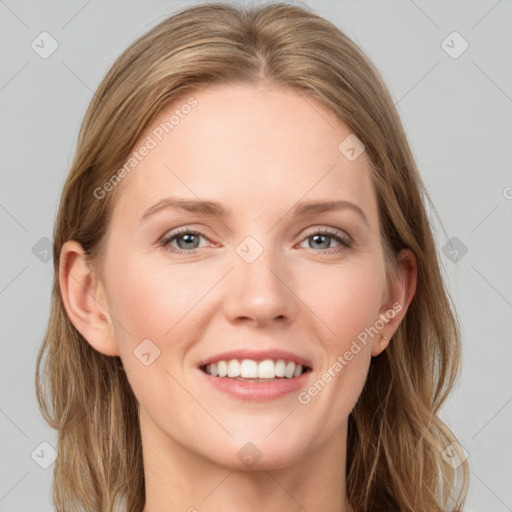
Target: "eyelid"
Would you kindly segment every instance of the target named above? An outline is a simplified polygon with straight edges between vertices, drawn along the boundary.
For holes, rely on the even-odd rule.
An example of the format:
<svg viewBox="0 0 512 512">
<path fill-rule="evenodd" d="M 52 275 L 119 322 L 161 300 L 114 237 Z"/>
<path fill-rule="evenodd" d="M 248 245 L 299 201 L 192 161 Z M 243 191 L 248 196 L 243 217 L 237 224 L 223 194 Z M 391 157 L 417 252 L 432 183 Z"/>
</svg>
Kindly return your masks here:
<svg viewBox="0 0 512 512">
<path fill-rule="evenodd" d="M 307 231 L 303 237 L 306 238 L 318 233 L 332 235 L 344 239 L 348 243 L 352 244 L 355 243 L 354 239 L 350 235 L 350 234 L 345 231 L 340 229 L 327 226 L 315 226 L 312 232 Z"/>
</svg>

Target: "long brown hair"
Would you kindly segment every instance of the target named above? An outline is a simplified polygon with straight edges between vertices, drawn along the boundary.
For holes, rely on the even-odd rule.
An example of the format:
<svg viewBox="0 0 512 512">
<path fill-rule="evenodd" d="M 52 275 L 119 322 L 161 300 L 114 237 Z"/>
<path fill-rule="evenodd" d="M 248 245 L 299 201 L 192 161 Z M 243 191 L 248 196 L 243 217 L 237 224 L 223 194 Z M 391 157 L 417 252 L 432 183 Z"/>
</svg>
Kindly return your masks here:
<svg viewBox="0 0 512 512">
<path fill-rule="evenodd" d="M 71 323 L 64 309 L 58 281 L 61 248 L 66 240 L 78 240 L 92 262 L 100 262 L 116 193 L 115 189 L 99 201 L 95 192 L 122 167 L 138 138 L 167 104 L 213 82 L 268 83 L 283 85 L 323 103 L 342 120 L 363 143 L 372 167 L 372 180 L 377 193 L 382 241 L 389 273 L 394 269 L 396 255 L 403 248 L 411 249 L 417 260 L 417 289 L 409 308 L 387 350 L 372 361 L 365 388 L 349 418 L 346 474 L 348 499 L 357 512 L 460 510 L 466 497 L 469 469 L 466 461 L 455 470 L 442 459 L 442 451 L 456 439 L 437 414 L 457 378 L 460 361 L 460 333 L 456 314 L 442 278 L 439 261 L 425 208 L 426 200 L 433 206 L 422 182 L 394 103 L 378 72 L 363 52 L 342 31 L 306 8 L 284 4 L 273 4 L 248 9 L 222 4 L 204 4 L 187 8 L 165 19 L 133 43 L 114 63 L 93 97 L 80 130 L 76 152 L 63 192 L 54 230 L 54 277 L 50 319 L 37 361 L 35 381 L 38 401 L 45 420 L 58 431 L 58 452 L 53 475 L 53 498 L 57 511 L 113 511 L 119 506 L 130 512 L 141 512 L 145 501 L 144 474 L 137 401 L 128 382 L 120 358 L 103 355 L 92 348 Z"/>
</svg>

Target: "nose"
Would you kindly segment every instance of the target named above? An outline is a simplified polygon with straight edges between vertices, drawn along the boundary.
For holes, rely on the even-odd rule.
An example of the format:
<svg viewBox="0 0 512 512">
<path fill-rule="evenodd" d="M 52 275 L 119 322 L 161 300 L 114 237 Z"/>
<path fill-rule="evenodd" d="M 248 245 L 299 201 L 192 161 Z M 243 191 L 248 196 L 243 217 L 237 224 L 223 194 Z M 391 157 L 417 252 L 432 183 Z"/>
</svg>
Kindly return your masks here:
<svg viewBox="0 0 512 512">
<path fill-rule="evenodd" d="M 289 266 L 279 255 L 272 251 L 264 249 L 262 253 L 253 261 L 249 262 L 235 252 L 233 268 L 226 279 L 223 310 L 231 323 L 249 322 L 259 326 L 264 326 L 278 320 L 282 323 L 289 323 L 297 312 L 297 298 L 293 291 L 293 278 Z"/>
</svg>

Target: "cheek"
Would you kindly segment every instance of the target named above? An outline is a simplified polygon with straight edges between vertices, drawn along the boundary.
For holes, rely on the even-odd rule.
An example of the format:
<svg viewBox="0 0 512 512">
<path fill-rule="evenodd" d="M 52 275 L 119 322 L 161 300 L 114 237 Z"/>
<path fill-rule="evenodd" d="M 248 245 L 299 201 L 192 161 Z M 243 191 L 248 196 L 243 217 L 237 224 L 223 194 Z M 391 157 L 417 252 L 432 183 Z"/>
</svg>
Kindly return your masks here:
<svg viewBox="0 0 512 512">
<path fill-rule="evenodd" d="M 327 268 L 315 274 L 315 279 L 302 284 L 301 296 L 322 323 L 324 357 L 316 379 L 313 384 L 299 400 L 303 404 L 310 404 L 319 416 L 329 411 L 328 416 L 324 417 L 325 424 L 333 427 L 343 421 L 353 408 L 364 385 L 371 358 L 371 344 L 374 338 L 380 335 L 375 325 L 379 318 L 379 312 L 384 285 L 384 267 L 374 260 L 361 260 L 357 264 Z"/>
<path fill-rule="evenodd" d="M 331 351 L 343 352 L 349 348 L 352 340 L 361 334 L 360 338 L 364 338 L 364 333 L 373 326 L 378 319 L 385 283 L 384 267 L 380 261 L 369 257 L 335 266 L 316 267 L 315 272 L 311 269 L 310 275 L 314 275 L 314 279 L 302 279 L 298 294 L 304 302 L 326 328 L 326 334 L 324 338 Z"/>
<path fill-rule="evenodd" d="M 189 406 L 189 397 L 181 388 L 173 376 L 181 383 L 182 377 L 176 370 L 186 353 L 187 338 L 194 339 L 198 323 L 194 321 L 194 313 L 200 310 L 201 299 L 212 286 L 213 275 L 203 280 L 198 277 L 188 276 L 177 266 L 173 268 L 160 266 L 158 270 L 148 265 L 144 266 L 136 261 L 124 261 L 123 267 L 119 266 L 110 274 L 109 286 L 112 291 L 109 300 L 109 309 L 114 317 L 115 333 L 124 366 L 131 386 L 140 404 L 157 415 L 163 412 L 167 406 L 162 403 L 162 394 L 168 397 L 167 403 L 182 409 Z M 154 390 L 161 390 L 160 395 Z"/>
<path fill-rule="evenodd" d="M 160 346 L 164 339 L 173 338 L 174 332 L 179 329 L 181 322 L 186 323 L 186 316 L 194 304 L 198 303 L 212 285 L 208 279 L 202 280 L 198 276 L 189 278 L 184 277 L 182 269 L 169 267 L 156 269 L 133 262 L 124 266 L 123 270 L 119 269 L 112 273 L 111 289 L 116 290 L 112 305 L 111 311 L 125 328 L 118 333 L 125 339 L 127 330 L 132 343 L 138 343 L 145 338 L 153 339 Z"/>
</svg>

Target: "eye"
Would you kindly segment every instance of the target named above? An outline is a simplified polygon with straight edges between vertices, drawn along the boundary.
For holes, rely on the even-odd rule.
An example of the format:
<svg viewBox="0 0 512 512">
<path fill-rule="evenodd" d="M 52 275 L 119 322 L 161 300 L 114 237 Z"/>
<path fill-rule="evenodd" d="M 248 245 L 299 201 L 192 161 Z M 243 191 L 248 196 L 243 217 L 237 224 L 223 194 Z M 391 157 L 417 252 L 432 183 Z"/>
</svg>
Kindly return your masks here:
<svg viewBox="0 0 512 512">
<path fill-rule="evenodd" d="M 317 249 L 324 253 L 338 253 L 351 247 L 353 243 L 352 238 L 338 230 L 330 228 L 315 228 L 305 239 L 303 243 L 310 239 L 309 248 L 313 249 Z M 199 244 L 201 238 L 208 240 L 206 236 L 201 232 L 197 230 L 188 228 L 183 229 L 173 232 L 166 236 L 160 241 L 159 245 L 165 247 L 170 251 L 177 254 L 195 254 L 200 247 Z M 333 240 L 339 244 L 335 247 L 330 247 Z M 177 247 L 173 245 L 173 243 L 177 243 Z"/>
<path fill-rule="evenodd" d="M 185 228 L 172 233 L 162 239 L 160 245 L 168 248 L 172 252 L 180 254 L 195 254 L 196 250 L 199 248 L 198 245 L 200 238 L 207 239 L 202 232 L 193 229 Z M 177 242 L 178 247 L 171 246 L 172 242 Z"/>
<path fill-rule="evenodd" d="M 303 243 L 310 239 L 309 248 L 316 249 L 320 249 L 320 252 L 335 253 L 345 250 L 351 247 L 353 243 L 352 239 L 347 235 L 343 234 L 343 232 L 329 228 L 315 228 L 315 230 L 307 236 Z M 333 239 L 340 244 L 336 247 L 330 247 Z"/>
</svg>

